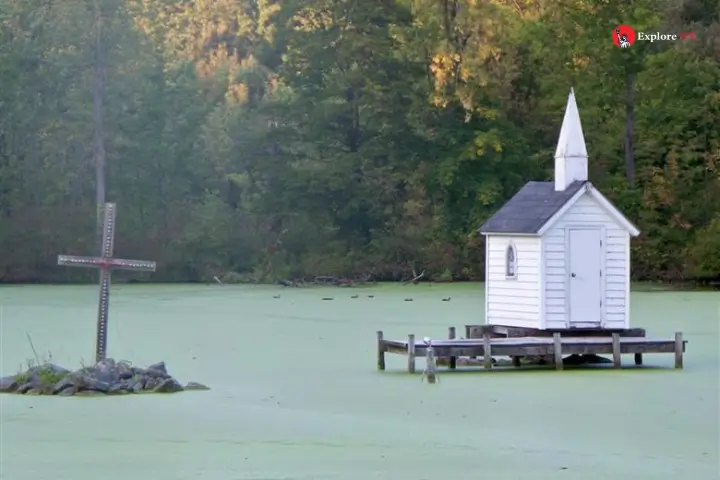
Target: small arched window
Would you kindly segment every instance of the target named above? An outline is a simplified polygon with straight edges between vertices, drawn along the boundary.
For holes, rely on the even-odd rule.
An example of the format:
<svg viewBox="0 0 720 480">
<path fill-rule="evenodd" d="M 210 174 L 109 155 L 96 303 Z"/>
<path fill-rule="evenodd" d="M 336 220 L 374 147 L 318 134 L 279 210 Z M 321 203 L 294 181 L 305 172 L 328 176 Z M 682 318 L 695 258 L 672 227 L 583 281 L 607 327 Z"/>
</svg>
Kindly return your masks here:
<svg viewBox="0 0 720 480">
<path fill-rule="evenodd" d="M 506 257 L 506 278 L 517 278 L 517 256 L 515 246 L 511 244 L 507 246 Z"/>
</svg>

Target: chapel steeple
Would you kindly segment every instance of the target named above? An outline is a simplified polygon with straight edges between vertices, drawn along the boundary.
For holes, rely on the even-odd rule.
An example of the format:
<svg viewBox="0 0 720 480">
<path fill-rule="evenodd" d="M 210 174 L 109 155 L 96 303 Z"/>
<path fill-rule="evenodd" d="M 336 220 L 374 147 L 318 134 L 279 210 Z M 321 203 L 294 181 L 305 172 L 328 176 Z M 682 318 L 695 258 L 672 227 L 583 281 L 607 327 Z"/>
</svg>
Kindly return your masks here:
<svg viewBox="0 0 720 480">
<path fill-rule="evenodd" d="M 564 191 L 573 181 L 588 181 L 588 157 L 578 109 L 575 99 L 573 89 L 571 88 L 555 154 L 555 191 Z"/>
</svg>

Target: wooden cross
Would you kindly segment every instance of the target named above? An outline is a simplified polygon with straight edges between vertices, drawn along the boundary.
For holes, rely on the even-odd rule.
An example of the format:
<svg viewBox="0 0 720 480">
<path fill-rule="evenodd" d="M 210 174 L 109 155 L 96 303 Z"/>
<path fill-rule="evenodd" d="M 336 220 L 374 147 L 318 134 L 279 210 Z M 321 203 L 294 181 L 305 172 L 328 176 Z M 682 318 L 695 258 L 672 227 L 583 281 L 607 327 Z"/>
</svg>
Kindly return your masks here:
<svg viewBox="0 0 720 480">
<path fill-rule="evenodd" d="M 152 272 L 156 270 L 156 262 L 149 261 L 118 259 L 113 258 L 116 209 L 115 203 L 105 203 L 103 233 L 100 257 L 93 257 L 62 255 L 58 255 L 58 265 L 75 267 L 100 268 L 100 287 L 96 339 L 96 362 L 106 359 L 109 300 L 111 273 L 112 269 Z"/>
</svg>

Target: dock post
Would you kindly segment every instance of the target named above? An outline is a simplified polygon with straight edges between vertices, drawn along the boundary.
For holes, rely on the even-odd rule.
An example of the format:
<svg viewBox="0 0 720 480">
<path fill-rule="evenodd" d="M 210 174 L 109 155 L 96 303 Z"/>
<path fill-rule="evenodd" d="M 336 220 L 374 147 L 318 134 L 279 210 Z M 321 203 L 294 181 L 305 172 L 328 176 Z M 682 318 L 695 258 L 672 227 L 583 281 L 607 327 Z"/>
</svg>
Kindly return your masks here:
<svg viewBox="0 0 720 480">
<path fill-rule="evenodd" d="M 684 347 L 683 336 L 682 332 L 675 332 L 675 369 L 683 369 L 683 353 Z"/>
<path fill-rule="evenodd" d="M 643 364 L 643 357 L 642 353 L 635 353 L 634 356 L 634 361 L 635 365 L 640 366 Z"/>
<path fill-rule="evenodd" d="M 448 330 L 448 339 L 452 340 L 456 338 L 456 331 L 455 327 L 449 327 Z M 450 356 L 449 359 L 449 368 L 452 369 L 456 369 L 456 357 L 454 356 Z"/>
<path fill-rule="evenodd" d="M 562 343 L 561 335 L 558 331 L 553 334 L 553 353 L 555 364 L 556 370 L 563 370 Z"/>
<path fill-rule="evenodd" d="M 484 369 L 492 369 L 492 363 L 491 340 L 491 334 L 487 331 L 483 333 L 483 365 Z"/>
<path fill-rule="evenodd" d="M 612 346 L 613 362 L 614 368 L 621 368 L 621 352 L 620 337 L 618 333 L 612 333 Z"/>
<path fill-rule="evenodd" d="M 470 325 L 465 325 L 465 338 L 468 339 L 472 338 L 471 334 L 472 326 Z M 469 359 L 475 359 L 478 357 L 474 356 L 470 356 Z"/>
<path fill-rule="evenodd" d="M 415 373 L 416 370 L 415 365 L 415 338 L 414 334 L 408 334 L 408 344 L 407 348 L 408 360 L 408 373 Z"/>
<path fill-rule="evenodd" d="M 377 331 L 377 369 L 383 371 L 385 370 L 385 348 L 383 336 L 383 331 Z"/>
</svg>

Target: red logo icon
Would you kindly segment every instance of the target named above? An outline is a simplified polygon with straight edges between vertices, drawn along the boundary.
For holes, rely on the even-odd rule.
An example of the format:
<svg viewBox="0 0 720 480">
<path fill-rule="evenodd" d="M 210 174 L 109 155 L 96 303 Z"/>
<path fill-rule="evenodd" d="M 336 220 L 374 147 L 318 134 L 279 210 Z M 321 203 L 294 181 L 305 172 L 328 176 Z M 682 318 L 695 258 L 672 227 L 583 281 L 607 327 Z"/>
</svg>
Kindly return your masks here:
<svg viewBox="0 0 720 480">
<path fill-rule="evenodd" d="M 635 42 L 636 38 L 636 33 L 632 27 L 625 25 L 618 25 L 612 32 L 612 39 L 614 44 L 619 48 L 628 48 Z"/>
</svg>

